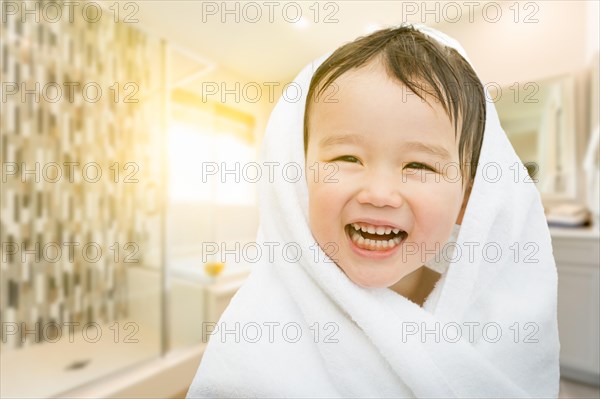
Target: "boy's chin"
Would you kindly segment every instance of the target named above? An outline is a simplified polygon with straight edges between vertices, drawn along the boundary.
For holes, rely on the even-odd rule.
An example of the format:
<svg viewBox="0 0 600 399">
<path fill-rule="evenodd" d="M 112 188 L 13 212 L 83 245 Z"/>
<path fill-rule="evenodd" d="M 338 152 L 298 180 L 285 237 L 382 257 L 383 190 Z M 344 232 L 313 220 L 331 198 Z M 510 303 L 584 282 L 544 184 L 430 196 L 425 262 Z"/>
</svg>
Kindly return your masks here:
<svg viewBox="0 0 600 399">
<path fill-rule="evenodd" d="M 406 277 L 419 268 L 420 267 L 407 271 L 399 273 L 397 270 L 395 273 L 382 273 L 379 275 L 375 274 L 368 276 L 362 276 L 347 272 L 342 268 L 341 268 L 351 281 L 362 288 L 368 288 L 372 289 L 377 288 L 387 288 L 394 289 Z"/>
<path fill-rule="evenodd" d="M 362 278 L 358 278 L 354 276 L 349 276 L 350 280 L 360 287 L 363 288 L 373 289 L 378 288 L 388 288 L 396 284 L 400 279 L 398 278 L 391 278 L 387 276 L 383 277 Z"/>
</svg>

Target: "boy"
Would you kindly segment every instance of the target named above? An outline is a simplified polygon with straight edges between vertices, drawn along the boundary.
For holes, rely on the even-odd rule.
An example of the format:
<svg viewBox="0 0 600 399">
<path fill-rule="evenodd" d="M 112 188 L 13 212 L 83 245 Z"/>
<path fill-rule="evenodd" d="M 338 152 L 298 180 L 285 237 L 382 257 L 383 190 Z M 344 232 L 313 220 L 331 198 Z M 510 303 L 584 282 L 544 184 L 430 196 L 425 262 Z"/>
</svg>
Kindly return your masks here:
<svg viewBox="0 0 600 399">
<path fill-rule="evenodd" d="M 525 171 L 499 123 L 493 104 L 485 102 L 482 87 L 458 42 L 426 26 L 403 26 L 371 34 L 305 67 L 295 80 L 304 95 L 302 102 L 288 102 L 282 96 L 271 114 L 260 153 L 263 161 L 304 166 L 305 178 L 291 182 L 280 176 L 260 186 L 258 243 L 276 249 L 260 259 L 216 325 L 210 325 L 212 335 L 187 397 L 373 397 L 500 398 L 557 397 L 559 376 L 556 310 L 556 272 L 548 229 L 539 194 L 526 180 L 515 180 L 514 170 Z M 421 268 L 453 232 L 457 256 L 435 276 Z M 535 243 L 535 255 L 518 252 Z M 496 175 L 485 173 L 487 165 L 495 168 Z M 499 257 L 485 248 L 500 249 Z"/>
</svg>

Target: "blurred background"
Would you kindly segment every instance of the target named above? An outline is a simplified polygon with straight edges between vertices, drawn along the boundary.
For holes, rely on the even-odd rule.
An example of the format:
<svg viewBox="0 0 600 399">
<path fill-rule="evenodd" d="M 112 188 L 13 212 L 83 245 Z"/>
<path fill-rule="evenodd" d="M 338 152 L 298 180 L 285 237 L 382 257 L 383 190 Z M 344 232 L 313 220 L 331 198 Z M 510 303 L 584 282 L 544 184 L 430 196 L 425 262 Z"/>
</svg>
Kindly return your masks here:
<svg viewBox="0 0 600 399">
<path fill-rule="evenodd" d="M 460 41 L 495 104 L 510 140 L 541 194 L 551 230 L 559 276 L 559 324 L 561 339 L 561 397 L 597 397 L 600 384 L 598 182 L 599 5 L 597 1 L 514 1 L 491 2 L 329 1 L 269 2 L 134 1 L 59 2 L 1 1 L 1 183 L 0 356 L 1 398 L 90 397 L 183 398 L 198 366 L 210 329 L 252 268 L 251 256 L 242 256 L 255 239 L 259 221 L 254 163 L 271 109 L 300 69 L 316 58 L 361 35 L 402 22 L 426 23 Z"/>
</svg>

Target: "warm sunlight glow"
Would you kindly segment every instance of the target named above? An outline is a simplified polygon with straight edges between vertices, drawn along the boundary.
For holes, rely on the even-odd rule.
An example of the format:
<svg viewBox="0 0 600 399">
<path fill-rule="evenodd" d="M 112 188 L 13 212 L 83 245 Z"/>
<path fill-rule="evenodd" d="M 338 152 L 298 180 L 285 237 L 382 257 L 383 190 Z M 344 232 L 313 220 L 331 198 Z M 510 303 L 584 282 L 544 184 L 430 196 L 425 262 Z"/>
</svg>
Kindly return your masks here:
<svg viewBox="0 0 600 399">
<path fill-rule="evenodd" d="M 218 134 L 184 123 L 176 122 L 171 125 L 169 133 L 169 199 L 174 202 L 213 202 L 224 205 L 251 205 L 256 203 L 256 184 L 245 180 L 245 166 L 255 160 L 255 152 L 254 148 L 232 134 L 222 133 Z"/>
</svg>

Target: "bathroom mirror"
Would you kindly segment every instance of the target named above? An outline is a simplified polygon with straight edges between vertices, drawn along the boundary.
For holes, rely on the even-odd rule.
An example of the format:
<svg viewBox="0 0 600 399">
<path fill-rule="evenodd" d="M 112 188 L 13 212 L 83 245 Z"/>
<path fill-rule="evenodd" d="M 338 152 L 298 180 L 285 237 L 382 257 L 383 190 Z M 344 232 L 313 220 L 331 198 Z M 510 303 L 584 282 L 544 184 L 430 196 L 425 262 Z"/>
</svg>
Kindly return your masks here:
<svg viewBox="0 0 600 399">
<path fill-rule="evenodd" d="M 576 195 L 576 165 L 574 94 L 574 80 L 572 76 L 559 76 L 553 78 L 537 81 L 519 82 L 503 87 L 489 87 L 489 101 L 494 101 L 497 109 L 501 124 L 513 146 L 544 199 L 574 199 Z"/>
</svg>

